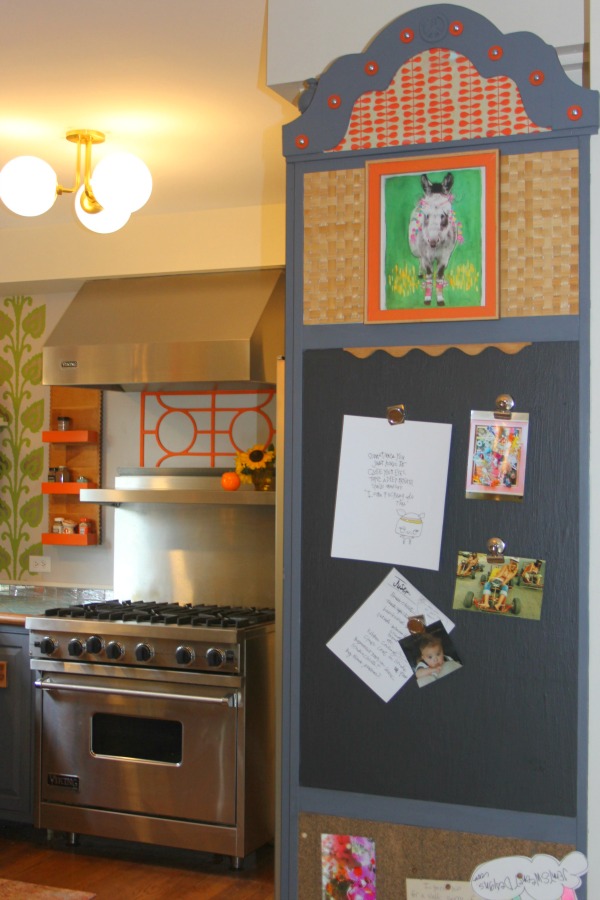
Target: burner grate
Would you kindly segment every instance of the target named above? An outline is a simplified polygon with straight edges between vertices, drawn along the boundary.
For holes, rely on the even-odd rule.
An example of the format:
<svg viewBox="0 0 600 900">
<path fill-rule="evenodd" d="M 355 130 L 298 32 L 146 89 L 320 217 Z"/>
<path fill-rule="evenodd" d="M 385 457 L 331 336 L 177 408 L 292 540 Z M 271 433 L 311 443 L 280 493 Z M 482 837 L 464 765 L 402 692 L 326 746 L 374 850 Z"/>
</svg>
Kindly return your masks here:
<svg viewBox="0 0 600 900">
<path fill-rule="evenodd" d="M 190 625 L 194 627 L 221 628 L 236 628 L 240 629 L 274 621 L 275 615 L 274 609 L 268 608 L 210 604 L 179 604 L 174 602 L 130 601 L 120 601 L 116 600 L 78 604 L 64 608 L 52 608 L 45 611 L 44 616 L 49 617 L 89 620 L 103 622 L 130 622 L 179 626 Z"/>
</svg>

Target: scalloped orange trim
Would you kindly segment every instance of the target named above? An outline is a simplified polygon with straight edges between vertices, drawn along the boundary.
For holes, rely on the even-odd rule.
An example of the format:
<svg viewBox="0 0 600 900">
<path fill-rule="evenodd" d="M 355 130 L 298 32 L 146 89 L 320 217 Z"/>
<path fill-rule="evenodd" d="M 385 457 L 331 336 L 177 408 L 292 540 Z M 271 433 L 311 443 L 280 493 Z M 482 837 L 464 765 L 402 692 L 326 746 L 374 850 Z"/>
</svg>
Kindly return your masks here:
<svg viewBox="0 0 600 900">
<path fill-rule="evenodd" d="M 367 358 L 379 350 L 397 358 L 403 357 L 413 350 L 420 350 L 428 355 L 438 357 L 451 348 L 460 350 L 467 355 L 474 356 L 489 348 L 496 348 L 509 355 L 514 355 L 526 347 L 531 345 L 531 341 L 521 343 L 506 343 L 474 344 L 460 345 L 462 344 L 385 347 L 344 348 L 345 351 L 360 359 Z"/>
</svg>

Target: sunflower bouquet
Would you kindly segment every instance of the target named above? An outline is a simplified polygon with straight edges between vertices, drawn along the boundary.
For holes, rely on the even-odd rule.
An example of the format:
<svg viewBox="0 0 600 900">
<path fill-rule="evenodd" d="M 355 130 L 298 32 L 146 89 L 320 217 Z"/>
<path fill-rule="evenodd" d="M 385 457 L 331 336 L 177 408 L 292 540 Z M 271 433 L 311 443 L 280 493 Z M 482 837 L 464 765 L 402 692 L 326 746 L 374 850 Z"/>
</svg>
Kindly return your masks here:
<svg viewBox="0 0 600 900">
<path fill-rule="evenodd" d="M 254 483 L 257 476 L 265 475 L 269 475 L 273 476 L 275 471 L 275 449 L 272 443 L 267 446 L 257 444 L 245 451 L 239 451 L 236 456 L 236 460 L 235 471 L 239 476 L 242 483 Z"/>
</svg>

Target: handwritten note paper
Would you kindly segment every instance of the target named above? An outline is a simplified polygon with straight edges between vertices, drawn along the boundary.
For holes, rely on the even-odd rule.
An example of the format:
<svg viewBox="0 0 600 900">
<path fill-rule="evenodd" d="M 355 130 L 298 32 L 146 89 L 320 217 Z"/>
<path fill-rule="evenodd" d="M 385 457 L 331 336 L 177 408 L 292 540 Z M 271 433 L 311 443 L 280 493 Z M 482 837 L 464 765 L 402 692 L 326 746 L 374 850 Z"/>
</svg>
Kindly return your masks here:
<svg viewBox="0 0 600 900">
<path fill-rule="evenodd" d="M 333 652 L 384 701 L 388 702 L 394 695 L 413 675 L 411 667 L 398 642 L 409 634 L 407 623 L 411 616 L 424 615 L 426 625 L 440 620 L 449 633 L 454 627 L 454 623 L 445 616 L 395 569 L 391 569 L 387 577 L 337 633 L 327 642 L 327 647 Z"/>
<path fill-rule="evenodd" d="M 484 900 L 566 900 L 581 886 L 581 876 L 587 872 L 587 858 L 579 851 L 573 851 L 560 860 L 547 854 L 541 854 L 531 857 L 517 856 L 497 858 L 480 865 L 473 872 L 471 878 L 471 887 L 477 898 Z"/>
<path fill-rule="evenodd" d="M 406 894 L 407 900 L 479 900 L 479 894 L 475 894 L 469 882 L 420 879 L 406 879 Z M 530 900 L 531 896 L 543 900 L 547 897 L 552 897 L 558 900 L 577 900 L 574 890 L 544 880 L 544 882 L 531 889 L 535 891 L 532 895 L 525 889 L 523 883 L 511 886 L 507 884 L 498 883 L 498 887 L 502 892 L 501 896 L 508 897 L 512 900 Z"/>
<path fill-rule="evenodd" d="M 451 433 L 451 425 L 407 421 L 400 425 L 390 425 L 386 419 L 344 416 L 331 556 L 383 562 L 438 570 L 439 561 Z"/>
<path fill-rule="evenodd" d="M 406 879 L 406 892 L 407 900 L 479 900 L 472 891 L 469 882 L 463 882 L 440 880 L 416 879 Z"/>
</svg>

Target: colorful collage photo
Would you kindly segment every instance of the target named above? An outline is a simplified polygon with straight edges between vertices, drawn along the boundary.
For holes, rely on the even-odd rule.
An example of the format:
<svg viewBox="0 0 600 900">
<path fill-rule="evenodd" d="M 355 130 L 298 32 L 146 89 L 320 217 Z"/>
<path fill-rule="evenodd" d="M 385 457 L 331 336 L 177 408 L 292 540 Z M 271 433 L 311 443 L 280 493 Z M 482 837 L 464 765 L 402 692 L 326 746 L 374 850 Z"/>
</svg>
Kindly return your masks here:
<svg viewBox="0 0 600 900">
<path fill-rule="evenodd" d="M 473 411 L 471 415 L 471 422 L 469 446 L 469 460 L 467 468 L 466 495 L 467 499 L 489 499 L 522 500 L 524 491 L 529 418 L 527 414 L 512 414 L 510 421 L 496 418 L 493 412 Z"/>
<path fill-rule="evenodd" d="M 321 834 L 322 900 L 376 900 L 376 879 L 375 844 L 373 840 L 367 837 L 342 834 Z"/>
</svg>

